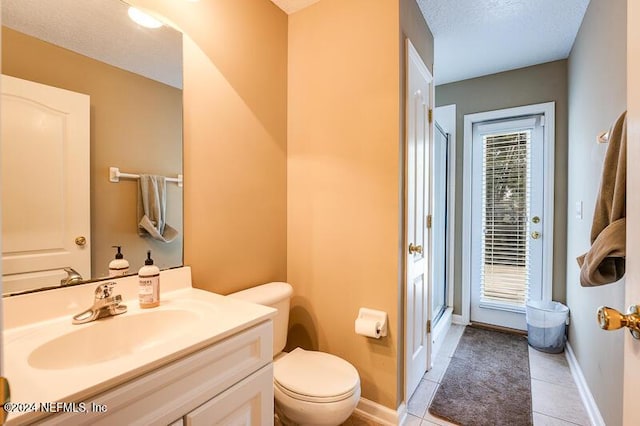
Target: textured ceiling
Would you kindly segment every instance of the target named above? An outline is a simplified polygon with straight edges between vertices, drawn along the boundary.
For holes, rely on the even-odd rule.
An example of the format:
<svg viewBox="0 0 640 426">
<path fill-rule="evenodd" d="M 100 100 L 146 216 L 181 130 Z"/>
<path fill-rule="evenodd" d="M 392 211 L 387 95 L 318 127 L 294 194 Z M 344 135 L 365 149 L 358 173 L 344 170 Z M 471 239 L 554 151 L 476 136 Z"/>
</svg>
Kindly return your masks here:
<svg viewBox="0 0 640 426">
<path fill-rule="evenodd" d="M 566 58 L 569 54 L 590 0 L 416 0 L 434 36 L 435 41 L 434 76 L 437 84 L 443 84 Z M 289 15 L 320 0 L 271 0 Z"/>
<path fill-rule="evenodd" d="M 435 38 L 435 66 L 434 74 L 437 84 L 442 84 L 551 61 L 568 57 L 588 4 L 590 0 L 416 0 L 420 7 Z M 4 25 L 113 65 L 177 87 L 182 87 L 182 71 L 181 40 L 179 33 L 167 27 L 155 30 L 141 28 L 126 17 L 126 8 L 120 0 L 2 0 L 2 20 Z M 289 15 L 320 0 L 271 0 Z"/>
<path fill-rule="evenodd" d="M 566 58 L 569 54 L 590 0 L 417 0 L 435 39 L 434 75 L 437 85 Z"/>
<path fill-rule="evenodd" d="M 294 13 L 310 5 L 321 0 L 270 0 L 288 14 Z"/>
<path fill-rule="evenodd" d="M 115 66 L 144 76 L 178 88 L 182 88 L 182 38 L 179 32 L 166 26 L 156 29 L 142 28 L 129 19 L 127 13 L 128 6 L 119 0 L 2 0 L 2 24 L 15 30 Z"/>
</svg>

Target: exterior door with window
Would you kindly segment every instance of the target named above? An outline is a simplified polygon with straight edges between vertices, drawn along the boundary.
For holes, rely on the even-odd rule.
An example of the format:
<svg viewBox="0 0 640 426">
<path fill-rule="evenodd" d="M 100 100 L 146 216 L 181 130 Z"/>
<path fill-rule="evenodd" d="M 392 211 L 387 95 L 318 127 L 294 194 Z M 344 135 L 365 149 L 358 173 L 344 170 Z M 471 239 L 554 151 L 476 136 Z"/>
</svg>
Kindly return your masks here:
<svg viewBox="0 0 640 426">
<path fill-rule="evenodd" d="M 544 114 L 495 121 L 475 123 L 473 127 L 472 158 L 471 276 L 471 321 L 522 330 L 526 330 L 525 307 L 528 299 L 541 300 L 543 295 L 543 254 L 544 192 Z"/>
</svg>

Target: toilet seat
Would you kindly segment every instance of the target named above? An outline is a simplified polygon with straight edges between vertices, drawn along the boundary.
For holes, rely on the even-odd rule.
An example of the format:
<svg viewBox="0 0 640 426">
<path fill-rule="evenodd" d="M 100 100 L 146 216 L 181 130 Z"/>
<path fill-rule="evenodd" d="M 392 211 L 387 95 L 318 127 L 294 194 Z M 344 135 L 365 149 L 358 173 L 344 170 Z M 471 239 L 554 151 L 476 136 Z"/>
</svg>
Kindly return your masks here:
<svg viewBox="0 0 640 426">
<path fill-rule="evenodd" d="M 297 348 L 274 362 L 274 385 L 286 395 L 297 400 L 311 402 L 324 403 L 341 401 L 350 398 L 359 388 L 360 382 L 357 370 L 348 362 L 336 356 L 326 353 L 314 351 L 307 351 L 301 348 Z"/>
<path fill-rule="evenodd" d="M 355 393 L 356 389 L 353 389 L 343 394 L 330 397 L 319 397 L 308 395 L 295 393 L 288 389 L 283 386 L 274 380 L 274 386 L 278 389 L 284 394 L 292 398 L 300 401 L 316 403 L 321 403 L 338 402 L 349 398 Z"/>
</svg>

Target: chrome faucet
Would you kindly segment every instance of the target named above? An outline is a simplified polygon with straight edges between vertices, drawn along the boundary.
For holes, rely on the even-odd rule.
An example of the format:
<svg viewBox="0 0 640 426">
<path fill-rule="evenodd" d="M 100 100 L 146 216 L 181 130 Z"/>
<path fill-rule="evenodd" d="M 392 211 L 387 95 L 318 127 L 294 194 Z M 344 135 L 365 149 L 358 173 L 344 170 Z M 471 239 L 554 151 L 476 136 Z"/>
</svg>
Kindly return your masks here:
<svg viewBox="0 0 640 426">
<path fill-rule="evenodd" d="M 74 316 L 72 322 L 74 324 L 82 324 L 90 322 L 106 316 L 115 316 L 127 312 L 127 306 L 121 304 L 122 300 L 122 295 L 112 295 L 115 282 L 109 282 L 99 285 L 96 289 L 94 302 L 92 307 Z"/>
<path fill-rule="evenodd" d="M 65 278 L 63 278 L 60 282 L 62 286 L 80 283 L 84 280 L 83 279 L 81 275 L 71 267 L 65 267 L 64 270 L 69 275 Z"/>
</svg>

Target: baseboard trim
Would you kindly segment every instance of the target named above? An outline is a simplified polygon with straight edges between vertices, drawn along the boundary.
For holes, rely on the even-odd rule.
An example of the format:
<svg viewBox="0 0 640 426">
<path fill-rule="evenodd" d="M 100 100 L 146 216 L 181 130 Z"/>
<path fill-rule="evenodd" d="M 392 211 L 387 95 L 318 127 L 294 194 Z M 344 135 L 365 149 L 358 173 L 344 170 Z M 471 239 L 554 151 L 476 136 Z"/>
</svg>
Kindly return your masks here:
<svg viewBox="0 0 640 426">
<path fill-rule="evenodd" d="M 463 316 L 462 315 L 454 314 L 452 316 L 452 322 L 453 324 L 466 326 L 470 324 L 469 323 L 463 320 Z"/>
<path fill-rule="evenodd" d="M 403 424 L 407 415 L 407 408 L 404 402 L 400 405 L 396 411 L 372 401 L 361 397 L 355 410 L 356 414 L 367 419 L 371 420 L 386 426 L 394 426 Z"/>
<path fill-rule="evenodd" d="M 397 415 L 397 420 L 396 425 L 403 425 L 406 421 L 408 414 L 407 407 L 406 405 L 403 401 L 396 411 Z"/>
<path fill-rule="evenodd" d="M 606 426 L 603 418 L 598 408 L 581 369 L 570 344 L 567 342 L 565 349 L 565 355 L 567 360 L 573 377 L 579 392 L 582 401 L 587 411 L 591 425 L 596 426 Z"/>
</svg>

